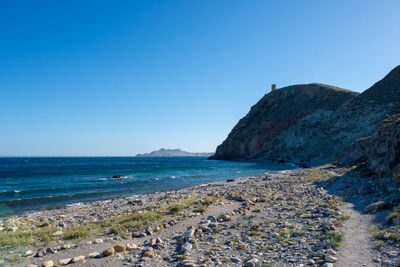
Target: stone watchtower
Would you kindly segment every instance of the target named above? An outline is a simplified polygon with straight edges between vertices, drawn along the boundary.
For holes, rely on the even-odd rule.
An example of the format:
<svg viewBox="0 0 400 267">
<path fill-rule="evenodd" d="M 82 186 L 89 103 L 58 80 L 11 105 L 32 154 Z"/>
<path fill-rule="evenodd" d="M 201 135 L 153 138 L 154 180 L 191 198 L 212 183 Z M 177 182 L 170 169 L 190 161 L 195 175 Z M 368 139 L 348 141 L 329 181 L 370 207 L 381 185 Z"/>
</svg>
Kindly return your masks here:
<svg viewBox="0 0 400 267">
<path fill-rule="evenodd" d="M 271 91 L 277 90 L 276 89 L 276 84 L 272 84 L 271 87 Z"/>
</svg>

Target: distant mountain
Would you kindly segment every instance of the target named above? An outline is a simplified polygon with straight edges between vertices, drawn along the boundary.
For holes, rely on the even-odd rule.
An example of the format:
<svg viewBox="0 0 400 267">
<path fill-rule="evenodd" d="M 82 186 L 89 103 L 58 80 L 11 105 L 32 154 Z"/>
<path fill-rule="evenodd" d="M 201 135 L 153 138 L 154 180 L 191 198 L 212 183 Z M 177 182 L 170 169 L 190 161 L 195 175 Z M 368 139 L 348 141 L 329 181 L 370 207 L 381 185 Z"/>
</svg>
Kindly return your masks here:
<svg viewBox="0 0 400 267">
<path fill-rule="evenodd" d="M 162 148 L 162 149 L 148 153 L 141 154 L 137 154 L 136 157 L 208 157 L 214 154 L 212 153 L 194 153 L 183 151 L 179 149 L 166 149 Z"/>
</svg>

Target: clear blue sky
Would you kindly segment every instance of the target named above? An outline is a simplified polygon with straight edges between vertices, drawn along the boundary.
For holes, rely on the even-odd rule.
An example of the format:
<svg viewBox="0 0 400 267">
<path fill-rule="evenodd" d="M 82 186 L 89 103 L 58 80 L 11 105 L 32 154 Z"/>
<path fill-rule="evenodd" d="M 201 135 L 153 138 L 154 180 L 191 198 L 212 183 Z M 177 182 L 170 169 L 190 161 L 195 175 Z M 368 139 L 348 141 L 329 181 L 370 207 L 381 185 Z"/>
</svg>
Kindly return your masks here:
<svg viewBox="0 0 400 267">
<path fill-rule="evenodd" d="M 271 83 L 276 83 L 278 87 L 301 83 L 320 82 L 358 91 L 364 91 L 400 63 L 400 1 L 236 1 L 232 0 L 188 1 L 24 1 L 12 0 L 0 2 L 0 155 L 55 155 L 132 155 L 161 148 L 179 148 L 190 151 L 214 151 L 216 146 L 222 142 L 235 124 L 269 89 Z"/>
</svg>

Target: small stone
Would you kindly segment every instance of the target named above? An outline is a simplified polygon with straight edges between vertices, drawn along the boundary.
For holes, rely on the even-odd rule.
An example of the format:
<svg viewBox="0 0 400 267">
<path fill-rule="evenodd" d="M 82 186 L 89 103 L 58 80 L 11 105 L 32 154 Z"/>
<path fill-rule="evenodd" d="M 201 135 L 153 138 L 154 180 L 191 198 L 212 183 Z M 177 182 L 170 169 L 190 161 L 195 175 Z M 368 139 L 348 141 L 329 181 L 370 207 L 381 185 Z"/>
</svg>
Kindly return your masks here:
<svg viewBox="0 0 400 267">
<path fill-rule="evenodd" d="M 233 257 L 232 256 L 231 261 L 235 263 L 239 263 L 242 261 L 237 257 Z"/>
<path fill-rule="evenodd" d="M 126 248 L 129 252 L 130 251 L 138 248 L 136 244 L 132 243 L 128 244 L 127 243 Z"/>
<path fill-rule="evenodd" d="M 227 221 L 231 221 L 232 219 L 230 215 L 224 215 L 222 218 L 222 220 L 226 222 Z"/>
<path fill-rule="evenodd" d="M 325 261 L 329 263 L 335 263 L 337 260 L 338 259 L 330 255 L 326 255 L 325 257 Z"/>
<path fill-rule="evenodd" d="M 54 266 L 54 262 L 50 260 L 48 261 L 44 261 L 42 264 L 43 267 L 53 267 Z"/>
<path fill-rule="evenodd" d="M 64 266 L 64 265 L 68 265 L 71 261 L 73 259 L 69 258 L 65 258 L 67 259 L 63 259 L 59 260 L 59 265 Z"/>
<path fill-rule="evenodd" d="M 46 253 L 46 251 L 42 249 L 43 250 L 38 251 L 35 255 L 35 257 L 43 257 Z"/>
<path fill-rule="evenodd" d="M 32 250 L 29 250 L 25 252 L 24 254 L 25 258 L 27 256 L 29 256 L 33 254 Z"/>
<path fill-rule="evenodd" d="M 186 251 L 190 251 L 192 248 L 192 244 L 191 244 L 188 242 L 187 242 L 183 244 L 181 248 L 181 251 L 186 252 Z"/>
<path fill-rule="evenodd" d="M 28 264 L 27 267 L 39 267 L 37 265 L 33 264 Z M 0 263 L 1 265 L 1 261 Z"/>
<path fill-rule="evenodd" d="M 53 254 L 55 253 L 54 249 L 53 249 L 49 247 L 46 249 L 46 253 Z"/>
<path fill-rule="evenodd" d="M 155 255 L 155 254 L 154 250 L 147 250 L 149 251 L 145 251 L 143 254 L 143 257 L 151 257 Z"/>
<path fill-rule="evenodd" d="M 271 238 L 276 238 L 280 236 L 278 233 L 273 233 L 269 236 L 271 236 Z"/>
<path fill-rule="evenodd" d="M 327 263 L 324 263 L 322 267 L 331 267 L 335 266 L 331 263 L 325 262 Z"/>
<path fill-rule="evenodd" d="M 72 260 L 73 263 L 76 263 L 81 262 L 85 260 L 85 256 L 81 255 L 80 256 L 74 257 Z"/>
<path fill-rule="evenodd" d="M 101 244 L 105 241 L 102 240 L 104 239 L 98 238 L 94 240 L 93 243 L 96 244 Z"/>
<path fill-rule="evenodd" d="M 159 250 L 166 248 L 165 247 L 163 244 L 157 243 L 154 247 Z"/>
<path fill-rule="evenodd" d="M 207 219 L 208 220 L 212 222 L 217 222 L 217 218 L 214 216 L 208 216 Z"/>
<path fill-rule="evenodd" d="M 115 252 L 114 248 L 110 248 L 106 250 L 103 252 L 103 255 L 107 257 L 108 256 L 110 256 L 114 254 Z"/>
<path fill-rule="evenodd" d="M 52 236 L 62 236 L 64 234 L 63 231 L 57 231 L 53 233 L 52 232 Z"/>
<path fill-rule="evenodd" d="M 337 254 L 336 251 L 335 251 L 331 248 L 327 250 L 327 254 L 332 255 L 336 255 Z"/>
<path fill-rule="evenodd" d="M 315 260 L 314 259 L 310 259 L 307 264 L 310 265 L 314 265 L 315 264 Z"/>
<path fill-rule="evenodd" d="M 88 256 L 90 258 L 100 258 L 101 256 L 102 255 L 98 252 L 91 252 L 93 253 L 89 253 Z"/>
<path fill-rule="evenodd" d="M 116 244 L 118 245 L 114 246 L 114 250 L 117 252 L 125 252 L 126 250 L 126 246 L 122 244 Z"/>
<path fill-rule="evenodd" d="M 256 267 L 258 262 L 258 259 L 256 258 L 252 258 L 246 262 L 245 265 L 247 267 Z"/>
</svg>

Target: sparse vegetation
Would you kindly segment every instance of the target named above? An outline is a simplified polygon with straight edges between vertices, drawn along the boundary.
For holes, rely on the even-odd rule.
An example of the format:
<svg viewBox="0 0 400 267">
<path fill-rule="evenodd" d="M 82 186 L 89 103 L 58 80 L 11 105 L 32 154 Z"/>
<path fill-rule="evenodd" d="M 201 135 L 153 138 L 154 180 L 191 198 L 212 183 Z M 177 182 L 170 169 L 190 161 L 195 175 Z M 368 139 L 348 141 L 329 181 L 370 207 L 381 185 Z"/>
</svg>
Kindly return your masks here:
<svg viewBox="0 0 400 267">
<path fill-rule="evenodd" d="M 342 221 L 350 219 L 352 217 L 349 215 L 340 215 L 339 217 L 338 215 L 338 219 Z"/>
<path fill-rule="evenodd" d="M 396 218 L 400 218 L 400 212 L 396 211 L 394 212 L 393 212 L 388 216 L 386 220 L 388 224 L 392 224 L 393 222 Z"/>
<path fill-rule="evenodd" d="M 252 236 L 258 236 L 262 235 L 262 232 L 254 230 L 250 231 L 249 235 Z"/>
<path fill-rule="evenodd" d="M 332 231 L 327 231 L 326 234 L 327 244 L 334 247 L 340 247 L 342 242 L 344 238 L 344 234 L 342 232 L 338 231 L 330 230 Z"/>
<path fill-rule="evenodd" d="M 183 211 L 183 206 L 178 204 L 179 205 L 174 205 L 170 206 L 168 210 L 170 211 L 168 212 L 175 214 L 180 212 Z"/>
<path fill-rule="evenodd" d="M 65 240 L 74 240 L 79 241 L 101 235 L 107 233 L 111 233 L 119 235 L 125 232 L 125 230 L 132 230 L 142 228 L 161 219 L 162 215 L 159 213 L 150 211 L 146 211 L 141 213 L 132 213 L 124 214 L 108 218 L 87 224 L 71 227 L 63 230 L 64 234 L 61 236 L 54 236 L 51 234 L 58 230 L 56 226 L 50 225 L 33 229 L 27 232 L 27 228 L 31 228 L 33 224 L 26 224 L 15 232 L 9 231 L 4 231 L 0 232 L 0 247 L 3 249 L 15 249 L 30 246 L 38 246 L 45 245 L 54 240 L 64 239 Z"/>
</svg>

